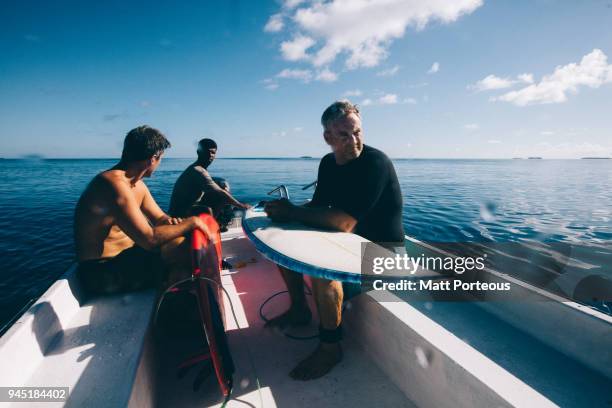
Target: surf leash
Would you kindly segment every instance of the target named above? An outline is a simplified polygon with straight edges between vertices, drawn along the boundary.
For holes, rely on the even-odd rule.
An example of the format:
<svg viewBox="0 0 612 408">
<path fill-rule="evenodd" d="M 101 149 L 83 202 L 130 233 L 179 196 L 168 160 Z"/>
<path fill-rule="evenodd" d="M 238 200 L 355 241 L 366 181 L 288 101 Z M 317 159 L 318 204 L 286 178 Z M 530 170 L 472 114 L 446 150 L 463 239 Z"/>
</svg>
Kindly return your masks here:
<svg viewBox="0 0 612 408">
<path fill-rule="evenodd" d="M 264 307 L 273 299 L 283 294 L 288 293 L 288 290 L 284 290 L 275 293 L 266 299 L 261 305 L 259 309 L 259 315 L 262 321 L 266 323 L 270 321 L 263 312 Z M 304 341 L 315 339 L 321 337 L 318 333 L 314 335 L 306 336 L 301 336 L 293 335 L 289 333 L 283 331 L 283 335 L 293 340 Z M 312 296 L 312 291 L 308 285 L 305 283 L 305 295 Z M 344 312 L 346 306 L 343 304 L 342 308 L 342 312 Z"/>
<path fill-rule="evenodd" d="M 263 310 L 267 303 L 268 303 L 273 299 L 282 294 L 289 293 L 287 289 L 283 291 L 280 291 L 272 295 L 265 300 L 261 305 L 259 309 L 259 315 L 262 321 L 267 323 L 271 320 L 264 315 Z M 297 336 L 283 331 L 283 335 L 291 339 L 296 340 L 300 340 L 302 341 L 315 339 L 319 337 L 319 334 L 312 335 L 308 336 Z M 312 295 L 311 291 L 307 292 L 305 290 L 305 295 Z"/>
<path fill-rule="evenodd" d="M 170 292 L 175 288 L 180 285 L 187 282 L 193 282 L 197 279 L 204 280 L 210 282 L 212 282 L 222 289 L 229 303 L 233 318 L 237 328 L 241 329 L 234 307 L 229 294 L 225 287 L 220 283 L 210 278 L 202 276 L 195 277 L 191 276 L 175 283 L 166 289 L 160 296 L 156 309 L 154 317 L 154 325 L 156 325 L 158 313 L 163 300 L 166 294 Z M 261 387 L 254 361 L 252 353 L 247 341 L 243 342 L 252 371 L 254 375 L 260 401 L 260 407 L 264 407 Z M 220 408 L 225 408 L 231 397 L 233 389 L 233 385 L 228 395 L 224 400 Z"/>
</svg>

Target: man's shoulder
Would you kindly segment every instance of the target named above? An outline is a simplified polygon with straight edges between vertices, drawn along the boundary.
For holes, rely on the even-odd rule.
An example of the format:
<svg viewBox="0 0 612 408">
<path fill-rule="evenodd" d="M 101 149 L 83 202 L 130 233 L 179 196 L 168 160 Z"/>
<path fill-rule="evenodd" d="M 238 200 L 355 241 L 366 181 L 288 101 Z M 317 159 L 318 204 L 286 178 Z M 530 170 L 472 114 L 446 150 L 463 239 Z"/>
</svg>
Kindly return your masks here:
<svg viewBox="0 0 612 408">
<path fill-rule="evenodd" d="M 90 182 L 80 196 L 78 208 L 82 207 L 86 203 L 90 203 L 84 206 L 88 207 L 91 204 L 97 205 L 114 202 L 120 197 L 129 194 L 129 188 L 126 188 L 117 175 L 112 171 L 107 170 L 96 175 Z"/>
<path fill-rule="evenodd" d="M 321 160 L 321 162 L 326 161 L 334 160 L 334 153 L 332 152 L 328 152 L 330 153 L 325 154 Z"/>
<path fill-rule="evenodd" d="M 386 165 L 392 162 L 385 153 L 380 150 L 370 146 L 364 144 L 364 148 L 362 154 L 362 159 L 367 162 L 373 162 L 377 164 Z"/>
<path fill-rule="evenodd" d="M 186 183 L 190 184 L 195 182 L 203 177 L 207 178 L 211 176 L 205 168 L 200 165 L 196 163 L 192 163 L 185 169 L 177 179 L 175 184 L 179 184 L 182 185 Z"/>
<path fill-rule="evenodd" d="M 207 169 L 201 165 L 196 163 L 193 163 L 185 170 L 192 173 L 193 174 L 201 176 L 210 177 L 210 175 Z"/>
<path fill-rule="evenodd" d="M 330 152 L 323 156 L 323 157 L 320 162 L 320 166 L 327 165 L 334 163 L 335 163 L 335 157 L 333 152 Z"/>
<path fill-rule="evenodd" d="M 90 184 L 93 187 L 97 189 L 105 189 L 120 190 L 125 188 L 125 184 L 122 179 L 122 178 L 116 171 L 112 170 L 108 170 L 102 172 L 95 176 Z"/>
<path fill-rule="evenodd" d="M 111 196 L 119 197 L 127 195 L 134 195 L 137 197 L 141 196 L 148 188 L 143 180 L 139 180 L 132 186 L 125 178 L 123 173 L 111 170 L 107 170 L 98 174 L 92 181 L 91 185 L 98 191 L 103 194 Z"/>
<path fill-rule="evenodd" d="M 390 160 L 388 156 L 382 151 L 378 149 L 368 145 L 364 145 L 363 153 L 368 156 L 385 159 L 386 160 Z"/>
</svg>

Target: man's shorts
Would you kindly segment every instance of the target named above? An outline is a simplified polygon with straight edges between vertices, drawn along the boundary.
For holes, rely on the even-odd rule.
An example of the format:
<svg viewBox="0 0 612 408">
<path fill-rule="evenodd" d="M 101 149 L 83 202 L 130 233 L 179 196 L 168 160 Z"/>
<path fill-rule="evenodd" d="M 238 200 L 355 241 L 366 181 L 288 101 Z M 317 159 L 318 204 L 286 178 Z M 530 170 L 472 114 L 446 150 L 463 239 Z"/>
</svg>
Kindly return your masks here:
<svg viewBox="0 0 612 408">
<path fill-rule="evenodd" d="M 148 288 L 158 289 L 163 281 L 167 278 L 167 271 L 164 267 L 159 252 L 148 251 L 136 245 L 123 251 L 114 257 L 80 262 L 77 269 L 77 275 L 82 286 L 89 294 L 109 294 L 136 291 Z"/>
</svg>

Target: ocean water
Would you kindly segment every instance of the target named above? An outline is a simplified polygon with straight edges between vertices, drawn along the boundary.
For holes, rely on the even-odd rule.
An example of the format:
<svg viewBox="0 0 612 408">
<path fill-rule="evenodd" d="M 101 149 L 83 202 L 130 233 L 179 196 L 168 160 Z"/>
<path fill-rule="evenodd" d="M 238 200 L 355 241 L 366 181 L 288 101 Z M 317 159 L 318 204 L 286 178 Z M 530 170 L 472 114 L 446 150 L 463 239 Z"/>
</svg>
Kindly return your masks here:
<svg viewBox="0 0 612 408">
<path fill-rule="evenodd" d="M 475 242 L 520 245 L 545 257 L 557 257 L 559 245 L 564 246 L 564 267 L 549 271 L 546 279 L 553 291 L 560 291 L 571 296 L 572 286 L 582 278 L 595 275 L 612 280 L 612 160 L 394 160 L 404 199 L 404 226 L 407 234 L 420 240 L 432 242 Z M 91 178 L 114 164 L 115 160 L 25 160 L 0 160 L 0 328 L 47 289 L 73 262 L 72 217 L 76 200 Z M 316 179 L 318 159 L 217 159 L 209 169 L 213 176 L 225 177 L 230 183 L 233 193 L 241 200 L 252 203 L 268 198 L 266 193 L 281 183 L 288 186 L 293 200 L 302 201 L 312 196 L 312 189 L 304 191 L 300 188 Z M 192 160 L 165 158 L 153 176 L 145 181 L 162 208 L 167 209 L 174 181 Z M 529 270 L 521 275 L 521 279 L 534 282 L 540 281 L 543 274 Z"/>
</svg>

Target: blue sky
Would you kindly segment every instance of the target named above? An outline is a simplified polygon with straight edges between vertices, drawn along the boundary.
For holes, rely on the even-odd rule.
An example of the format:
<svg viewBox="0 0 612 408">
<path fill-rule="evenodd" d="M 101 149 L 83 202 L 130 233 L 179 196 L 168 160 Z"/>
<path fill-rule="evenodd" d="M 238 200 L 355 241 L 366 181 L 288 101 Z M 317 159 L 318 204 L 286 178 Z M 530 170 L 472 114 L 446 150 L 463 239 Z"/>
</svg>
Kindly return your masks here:
<svg viewBox="0 0 612 408">
<path fill-rule="evenodd" d="M 386 151 L 391 157 L 440 158 L 476 158 L 612 156 L 612 23 L 612 1 L 517 1 L 441 0 L 419 3 L 396 0 L 364 1 L 237 1 L 160 3 L 146 2 L 14 2 L 3 7 L 0 34 L 0 157 L 16 157 L 32 153 L 52 157 L 118 157 L 125 132 L 143 123 L 162 129 L 173 144 L 167 157 L 192 157 L 197 139 L 210 136 L 219 142 L 219 157 L 320 156 L 327 152 L 319 122 L 321 111 L 334 100 L 346 97 L 361 105 L 366 143 Z"/>
</svg>

